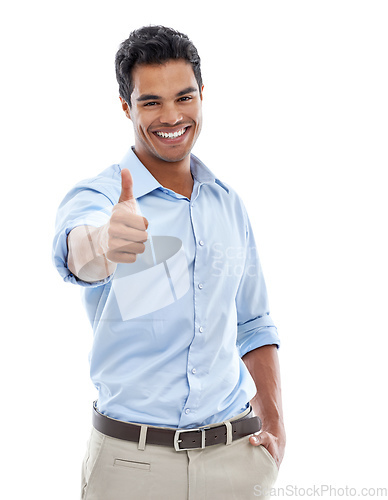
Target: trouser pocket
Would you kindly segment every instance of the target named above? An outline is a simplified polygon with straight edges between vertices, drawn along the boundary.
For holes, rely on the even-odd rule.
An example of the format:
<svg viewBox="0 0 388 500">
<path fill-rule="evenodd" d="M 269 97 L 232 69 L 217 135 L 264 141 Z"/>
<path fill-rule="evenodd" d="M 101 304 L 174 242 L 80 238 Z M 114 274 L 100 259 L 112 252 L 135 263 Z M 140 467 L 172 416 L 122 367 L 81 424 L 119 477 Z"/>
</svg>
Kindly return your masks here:
<svg viewBox="0 0 388 500">
<path fill-rule="evenodd" d="M 86 500 L 88 487 L 92 478 L 98 462 L 99 457 L 100 457 L 105 439 L 105 436 L 92 428 L 91 434 L 88 442 L 87 449 L 84 460 L 82 465 L 81 488 L 81 500 Z"/>
</svg>

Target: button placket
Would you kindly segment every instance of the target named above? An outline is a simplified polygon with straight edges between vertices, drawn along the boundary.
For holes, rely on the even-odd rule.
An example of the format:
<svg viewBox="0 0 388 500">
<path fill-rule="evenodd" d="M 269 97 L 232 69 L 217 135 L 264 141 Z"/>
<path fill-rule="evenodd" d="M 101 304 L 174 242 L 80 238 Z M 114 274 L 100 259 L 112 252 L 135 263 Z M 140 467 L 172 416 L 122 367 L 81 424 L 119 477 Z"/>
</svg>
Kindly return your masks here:
<svg viewBox="0 0 388 500">
<path fill-rule="evenodd" d="M 193 418 L 200 400 L 200 390 L 201 378 L 196 366 L 200 360 L 199 355 L 200 349 L 204 341 L 203 333 L 205 330 L 205 323 L 203 302 L 205 298 L 202 291 L 204 287 L 203 278 L 206 278 L 202 274 L 205 268 L 205 255 L 203 249 L 205 245 L 204 241 L 199 239 L 197 234 L 201 232 L 200 219 L 197 226 L 196 215 L 196 204 L 190 202 L 190 215 L 193 234 L 196 248 L 193 266 L 193 270 L 194 318 L 194 337 L 189 352 L 187 363 L 187 375 L 189 379 L 189 392 L 183 412 L 181 424 L 187 425 L 187 418 Z"/>
</svg>

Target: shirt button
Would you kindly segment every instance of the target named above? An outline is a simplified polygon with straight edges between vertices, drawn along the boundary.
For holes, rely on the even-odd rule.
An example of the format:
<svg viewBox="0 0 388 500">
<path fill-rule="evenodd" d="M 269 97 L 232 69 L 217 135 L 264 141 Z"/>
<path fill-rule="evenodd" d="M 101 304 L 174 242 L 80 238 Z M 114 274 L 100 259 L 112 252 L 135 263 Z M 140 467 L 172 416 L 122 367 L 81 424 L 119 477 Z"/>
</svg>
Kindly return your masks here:
<svg viewBox="0 0 388 500">
<path fill-rule="evenodd" d="M 201 325 L 201 327 L 199 327 L 199 331 L 201 334 L 204 330 L 204 329 Z"/>
<path fill-rule="evenodd" d="M 198 288 L 201 289 L 203 289 L 203 285 L 201 282 L 199 285 L 198 283 Z"/>
<path fill-rule="evenodd" d="M 186 409 L 185 412 L 185 414 L 189 414 L 190 413 L 190 409 Z"/>
<path fill-rule="evenodd" d="M 192 370 L 193 375 L 194 374 L 196 373 L 196 369 L 194 367 Z"/>
<path fill-rule="evenodd" d="M 203 246 L 204 245 L 204 241 L 200 240 L 199 243 L 200 246 Z"/>
</svg>

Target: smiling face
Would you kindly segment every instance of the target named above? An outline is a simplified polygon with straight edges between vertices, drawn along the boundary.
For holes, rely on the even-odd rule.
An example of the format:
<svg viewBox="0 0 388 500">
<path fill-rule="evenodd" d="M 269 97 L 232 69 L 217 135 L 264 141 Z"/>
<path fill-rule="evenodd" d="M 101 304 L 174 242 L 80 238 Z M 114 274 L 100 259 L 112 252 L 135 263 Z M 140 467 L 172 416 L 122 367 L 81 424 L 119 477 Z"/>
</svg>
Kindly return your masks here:
<svg viewBox="0 0 388 500">
<path fill-rule="evenodd" d="M 133 84 L 133 91 L 131 95 L 132 108 L 121 98 L 122 106 L 127 116 L 132 120 L 135 134 L 135 152 L 146 167 L 160 165 L 165 162 L 181 162 L 187 158 L 199 135 L 202 124 L 202 89 L 199 89 L 191 64 L 183 60 L 178 60 L 170 60 L 163 64 L 153 65 L 140 65 L 135 67 L 132 72 Z"/>
</svg>

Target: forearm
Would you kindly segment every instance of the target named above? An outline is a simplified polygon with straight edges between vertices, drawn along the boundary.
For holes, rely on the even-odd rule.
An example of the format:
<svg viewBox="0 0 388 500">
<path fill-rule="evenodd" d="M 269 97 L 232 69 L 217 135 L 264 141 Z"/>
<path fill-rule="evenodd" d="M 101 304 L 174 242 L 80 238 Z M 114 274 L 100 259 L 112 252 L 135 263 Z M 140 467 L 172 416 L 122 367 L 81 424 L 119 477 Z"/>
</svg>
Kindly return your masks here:
<svg viewBox="0 0 388 500">
<path fill-rule="evenodd" d="M 106 251 L 106 245 L 105 226 L 98 228 L 90 226 L 78 226 L 69 233 L 67 242 L 68 246 L 68 268 L 73 274 L 83 281 L 88 282 L 96 282 L 104 279 L 111 275 L 116 269 L 116 264 L 108 261 L 105 255 Z"/>
<path fill-rule="evenodd" d="M 249 352 L 242 358 L 250 373 L 255 383 L 257 392 L 251 402 L 254 413 L 260 417 L 263 423 L 263 429 L 270 432 L 277 433 L 285 431 L 284 430 L 281 390 L 280 369 L 276 345 L 266 345 Z"/>
<path fill-rule="evenodd" d="M 279 362 L 277 352 L 277 347 L 274 345 L 267 345 L 256 349 L 248 353 L 242 358 L 246 365 L 256 385 L 257 392 L 251 402 L 254 413 L 260 417 L 263 422 L 261 433 L 250 436 L 249 441 L 254 446 L 264 446 L 273 457 L 278 467 L 280 467 L 284 454 L 286 439 L 283 417 Z"/>
</svg>

